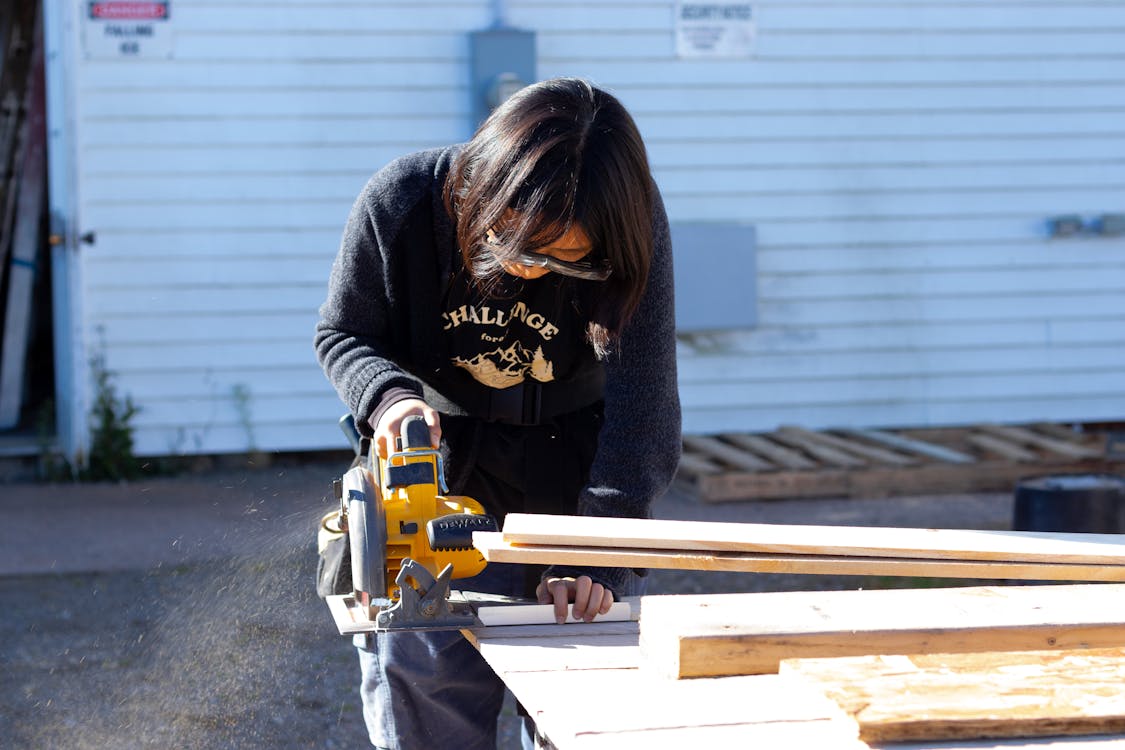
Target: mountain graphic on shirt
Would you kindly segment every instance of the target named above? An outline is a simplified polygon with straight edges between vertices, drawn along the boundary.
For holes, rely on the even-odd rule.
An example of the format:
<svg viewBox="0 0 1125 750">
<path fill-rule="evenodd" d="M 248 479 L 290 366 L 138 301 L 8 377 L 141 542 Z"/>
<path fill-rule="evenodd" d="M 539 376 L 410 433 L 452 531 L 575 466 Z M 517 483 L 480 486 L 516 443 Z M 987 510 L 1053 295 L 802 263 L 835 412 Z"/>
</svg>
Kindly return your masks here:
<svg viewBox="0 0 1125 750">
<path fill-rule="evenodd" d="M 539 382 L 548 382 L 554 380 L 553 365 L 545 357 L 541 346 L 532 353 L 518 342 L 513 342 L 510 346 L 478 354 L 468 360 L 457 357 L 452 358 L 453 364 L 466 370 L 479 382 L 489 387 L 501 389 L 522 383 L 528 376 Z"/>
</svg>

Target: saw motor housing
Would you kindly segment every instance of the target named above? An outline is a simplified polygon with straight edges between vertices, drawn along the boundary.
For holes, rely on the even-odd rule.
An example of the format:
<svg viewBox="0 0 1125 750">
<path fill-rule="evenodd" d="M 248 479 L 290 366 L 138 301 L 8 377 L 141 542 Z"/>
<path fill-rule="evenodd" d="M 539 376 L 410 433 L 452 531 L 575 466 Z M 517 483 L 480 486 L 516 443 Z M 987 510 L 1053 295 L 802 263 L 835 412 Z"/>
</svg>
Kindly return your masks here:
<svg viewBox="0 0 1125 750">
<path fill-rule="evenodd" d="M 441 455 L 430 443 L 429 427 L 419 415 L 404 420 L 397 450 L 384 459 L 378 457 L 372 447 L 367 466 L 355 466 L 344 476 L 341 501 L 349 535 L 355 603 L 379 629 L 460 627 L 464 617 L 453 612 L 448 600 L 449 580 L 473 577 L 486 568 L 486 558 L 471 545 L 473 531 L 497 531 L 496 520 L 473 498 L 447 495 Z"/>
</svg>

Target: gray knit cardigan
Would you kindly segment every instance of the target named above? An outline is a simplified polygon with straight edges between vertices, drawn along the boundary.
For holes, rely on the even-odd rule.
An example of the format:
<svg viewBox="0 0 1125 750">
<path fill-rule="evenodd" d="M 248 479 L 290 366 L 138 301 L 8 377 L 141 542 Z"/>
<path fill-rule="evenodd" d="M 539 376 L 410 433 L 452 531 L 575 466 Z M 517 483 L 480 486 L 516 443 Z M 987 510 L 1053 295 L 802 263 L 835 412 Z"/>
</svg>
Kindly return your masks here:
<svg viewBox="0 0 1125 750">
<path fill-rule="evenodd" d="M 418 380 L 443 367 L 435 337 L 440 335 L 440 297 L 443 284 L 452 272 L 456 244 L 453 223 L 442 201 L 443 184 L 457 146 L 410 154 L 387 165 L 370 179 L 352 208 L 331 273 L 327 299 L 321 308 L 315 339 L 316 354 L 327 375 L 363 431 L 371 433 L 366 421 L 390 390 L 405 388 L 423 394 Z M 605 359 L 604 421 L 588 483 L 576 502 L 579 515 L 648 518 L 651 502 L 668 488 L 679 460 L 681 415 L 677 390 L 671 246 L 667 219 L 659 193 L 655 193 L 653 260 L 646 288 L 638 309 Z M 628 572 L 619 569 L 582 569 L 619 593 Z"/>
</svg>

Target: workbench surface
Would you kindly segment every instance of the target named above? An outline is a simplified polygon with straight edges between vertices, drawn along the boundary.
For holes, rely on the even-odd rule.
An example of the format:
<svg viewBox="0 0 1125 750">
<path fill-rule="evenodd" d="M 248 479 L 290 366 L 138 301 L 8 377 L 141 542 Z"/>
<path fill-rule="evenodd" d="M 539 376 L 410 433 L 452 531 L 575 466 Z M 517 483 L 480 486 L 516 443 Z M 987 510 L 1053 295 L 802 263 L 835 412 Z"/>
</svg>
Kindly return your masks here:
<svg viewBox="0 0 1125 750">
<path fill-rule="evenodd" d="M 799 748 L 861 750 L 870 747 L 856 738 L 856 727 L 835 704 L 813 689 L 785 676 L 765 675 L 673 680 L 641 669 L 638 622 L 593 623 L 556 626 L 533 625 L 481 628 L 465 634 L 536 721 L 541 733 L 559 750 L 607 750 L 712 747 Z M 1071 748 L 1089 750 L 1125 746 L 1125 735 L 1019 740 L 893 744 L 885 748 L 938 750 L 942 748 Z"/>
</svg>

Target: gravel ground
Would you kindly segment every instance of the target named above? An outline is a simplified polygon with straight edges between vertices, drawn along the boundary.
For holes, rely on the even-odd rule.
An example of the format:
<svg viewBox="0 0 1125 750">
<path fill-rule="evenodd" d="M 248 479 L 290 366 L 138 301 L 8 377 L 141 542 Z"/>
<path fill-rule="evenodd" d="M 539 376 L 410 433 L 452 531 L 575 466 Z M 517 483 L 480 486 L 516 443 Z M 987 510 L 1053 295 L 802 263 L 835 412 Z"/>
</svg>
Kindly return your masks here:
<svg viewBox="0 0 1125 750">
<path fill-rule="evenodd" d="M 299 471 L 218 472 L 162 482 L 160 496 L 207 492 L 209 487 L 242 487 L 238 500 L 255 521 L 239 527 L 237 540 L 216 540 L 217 557 L 93 572 L 23 574 L 0 577 L 0 748 L 357 748 L 367 746 L 357 691 L 358 669 L 349 640 L 336 634 L 326 607 L 313 593 L 315 523 L 328 501 L 324 478 L 339 470 L 334 466 L 306 466 Z M 676 489 L 658 502 L 655 515 L 666 518 L 791 523 L 1008 528 L 1011 500 L 1001 494 L 871 500 L 830 500 L 702 505 Z M 648 593 L 697 593 L 875 587 L 894 582 L 851 578 L 652 571 Z M 516 747 L 514 713 L 509 705 L 501 719 L 500 748 Z M 282 503 L 274 513 L 270 502 L 282 495 L 309 499 L 305 504 Z M 9 507 L 17 502 L 20 486 L 0 486 Z M 120 493 L 138 492 L 137 486 L 123 486 Z"/>
</svg>

